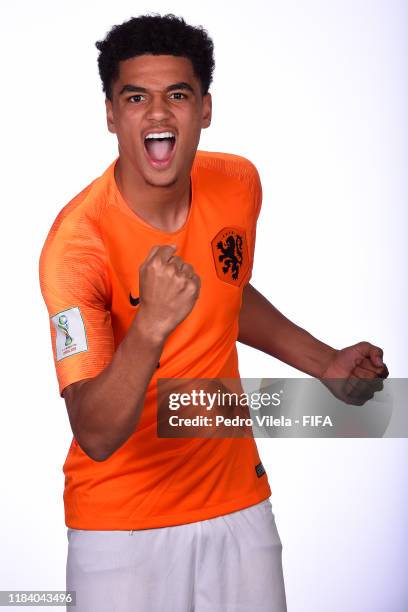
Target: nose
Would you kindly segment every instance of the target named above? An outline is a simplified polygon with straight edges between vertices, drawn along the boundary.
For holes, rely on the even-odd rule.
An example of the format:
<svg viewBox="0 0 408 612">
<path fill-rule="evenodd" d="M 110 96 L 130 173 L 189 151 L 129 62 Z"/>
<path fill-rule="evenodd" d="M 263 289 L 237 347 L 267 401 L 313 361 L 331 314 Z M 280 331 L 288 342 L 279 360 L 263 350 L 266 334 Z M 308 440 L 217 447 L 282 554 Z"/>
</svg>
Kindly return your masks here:
<svg viewBox="0 0 408 612">
<path fill-rule="evenodd" d="M 171 111 L 166 96 L 158 95 L 157 96 L 153 96 L 148 108 L 147 114 L 147 118 L 153 121 L 163 121 L 167 119 L 171 116 Z"/>
</svg>

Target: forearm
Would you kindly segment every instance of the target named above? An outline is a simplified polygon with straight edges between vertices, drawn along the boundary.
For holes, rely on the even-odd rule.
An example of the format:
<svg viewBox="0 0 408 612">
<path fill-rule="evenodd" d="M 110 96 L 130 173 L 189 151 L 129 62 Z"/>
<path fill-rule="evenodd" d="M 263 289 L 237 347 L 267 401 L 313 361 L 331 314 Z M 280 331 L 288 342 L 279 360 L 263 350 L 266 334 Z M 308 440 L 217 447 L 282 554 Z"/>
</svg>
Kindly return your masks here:
<svg viewBox="0 0 408 612">
<path fill-rule="evenodd" d="M 244 290 L 239 322 L 239 331 L 238 340 L 243 343 L 273 356 L 299 370 L 315 377 L 319 377 L 336 351 L 335 349 L 313 337 L 310 333 L 292 322 L 278 310 L 260 293 L 249 283 Z"/>
<path fill-rule="evenodd" d="M 77 399 L 78 405 L 75 411 L 77 418 L 75 423 L 74 432 L 78 437 L 78 443 L 94 460 L 105 460 L 122 445 L 136 429 L 143 407 L 147 388 L 161 355 L 165 340 L 163 336 L 155 336 L 153 332 L 144 322 L 143 315 L 140 307 L 125 337 L 118 347 L 109 365 L 97 376 L 84 382 Z"/>
</svg>

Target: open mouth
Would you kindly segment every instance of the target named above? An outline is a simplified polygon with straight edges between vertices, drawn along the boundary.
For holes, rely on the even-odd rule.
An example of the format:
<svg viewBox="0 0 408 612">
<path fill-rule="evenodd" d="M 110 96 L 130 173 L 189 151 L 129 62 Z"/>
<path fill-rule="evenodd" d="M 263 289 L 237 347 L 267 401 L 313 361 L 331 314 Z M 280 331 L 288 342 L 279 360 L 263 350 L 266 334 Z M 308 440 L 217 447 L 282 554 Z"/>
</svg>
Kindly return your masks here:
<svg viewBox="0 0 408 612">
<path fill-rule="evenodd" d="M 157 132 L 149 132 L 144 139 L 144 148 L 148 159 L 153 166 L 162 168 L 169 165 L 174 153 L 176 142 L 176 137 L 175 133 L 171 131 L 161 133 Z"/>
</svg>

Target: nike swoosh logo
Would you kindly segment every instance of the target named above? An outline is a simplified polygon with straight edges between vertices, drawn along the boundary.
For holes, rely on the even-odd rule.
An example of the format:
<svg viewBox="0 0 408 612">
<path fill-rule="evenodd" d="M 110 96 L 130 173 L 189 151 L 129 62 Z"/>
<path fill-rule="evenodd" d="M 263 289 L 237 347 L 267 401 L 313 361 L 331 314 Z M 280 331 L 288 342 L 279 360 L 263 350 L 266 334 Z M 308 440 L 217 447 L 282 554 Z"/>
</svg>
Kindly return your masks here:
<svg viewBox="0 0 408 612">
<path fill-rule="evenodd" d="M 129 299 L 130 303 L 132 306 L 136 306 L 138 305 L 140 301 L 140 297 L 134 298 L 130 291 L 129 295 Z"/>
</svg>

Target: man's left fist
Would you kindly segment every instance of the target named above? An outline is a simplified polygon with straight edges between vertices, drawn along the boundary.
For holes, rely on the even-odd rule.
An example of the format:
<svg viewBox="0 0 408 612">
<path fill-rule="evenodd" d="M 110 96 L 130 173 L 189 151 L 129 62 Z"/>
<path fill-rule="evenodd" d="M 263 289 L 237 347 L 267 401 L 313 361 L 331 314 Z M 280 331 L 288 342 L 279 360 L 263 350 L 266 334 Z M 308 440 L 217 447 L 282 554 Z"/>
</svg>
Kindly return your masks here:
<svg viewBox="0 0 408 612">
<path fill-rule="evenodd" d="M 371 399 L 376 391 L 382 390 L 383 386 L 382 379 L 387 378 L 389 374 L 388 369 L 383 360 L 383 349 L 363 340 L 355 345 L 336 351 L 322 374 L 320 379 L 342 379 L 342 382 L 334 383 L 325 383 L 335 396 L 347 403 L 362 405 L 369 399 Z"/>
</svg>

